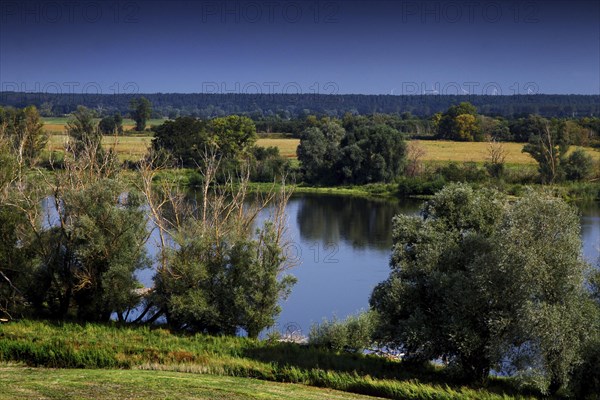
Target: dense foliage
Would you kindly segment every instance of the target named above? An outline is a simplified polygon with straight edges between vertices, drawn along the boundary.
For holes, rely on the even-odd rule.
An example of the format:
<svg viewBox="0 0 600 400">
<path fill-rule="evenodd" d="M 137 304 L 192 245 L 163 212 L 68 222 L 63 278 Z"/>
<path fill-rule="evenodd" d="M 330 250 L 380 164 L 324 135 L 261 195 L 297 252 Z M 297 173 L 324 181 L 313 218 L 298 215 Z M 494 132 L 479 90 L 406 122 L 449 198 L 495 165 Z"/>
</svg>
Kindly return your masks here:
<svg viewBox="0 0 600 400">
<path fill-rule="evenodd" d="M 258 94 L 228 93 L 157 93 L 142 95 L 151 102 L 155 113 L 166 117 L 191 116 L 204 118 L 219 117 L 234 114 L 244 114 L 254 119 L 267 118 L 279 115 L 284 119 L 303 118 L 310 114 L 334 116 L 341 118 L 346 113 L 366 115 L 375 113 L 398 114 L 406 112 L 422 117 L 445 111 L 451 106 L 467 101 L 474 105 L 482 114 L 509 117 L 526 116 L 530 114 L 539 114 L 545 117 L 580 117 L 600 115 L 600 95 L 551 95 L 545 94 L 493 96 L 487 95 L 368 95 L 291 94 L 270 93 Z M 34 105 L 48 113 L 58 116 L 70 113 L 76 109 L 78 104 L 93 108 L 100 104 L 110 114 L 117 112 L 124 114 L 130 110 L 131 99 L 137 99 L 141 94 L 124 94 L 32 93 L 0 91 L 0 105 L 19 107 Z"/>
<path fill-rule="evenodd" d="M 280 275 L 286 262 L 282 251 L 283 225 L 267 222 L 255 232 L 252 227 L 256 214 L 245 201 L 246 188 L 213 193 L 220 160 L 233 159 L 243 165 L 242 155 L 247 154 L 256 134 L 250 119 L 233 116 L 210 122 L 209 141 L 211 160 L 201 159 L 199 173 L 203 176 L 202 213 L 193 207 L 199 200 L 186 198 L 175 183 L 163 182 L 158 188 L 154 184 L 160 161 L 152 153 L 139 163 L 139 174 L 128 180 L 121 174 L 114 152 L 102 149 L 99 125 L 91 110 L 80 106 L 68 122 L 67 131 L 69 138 L 60 167 L 45 175 L 32 174 L 19 148 L 12 147 L 12 133 L 3 128 L 0 142 L 0 316 L 14 318 L 29 316 L 63 320 L 106 322 L 113 316 L 124 322 L 139 305 L 145 308 L 137 311 L 138 321 L 154 321 L 164 315 L 174 329 L 235 334 L 241 328 L 253 337 L 273 323 L 280 310 L 278 300 L 288 294 L 294 279 Z M 145 245 L 151 231 L 150 216 L 163 239 L 159 256 L 153 260 L 146 256 Z M 159 262 L 154 288 L 144 289 L 135 276 L 139 271 L 150 266 L 154 262 Z M 265 174 L 269 173 L 268 163 L 278 154 L 266 150 L 253 167 Z M 237 183 L 247 185 L 248 174 Z M 260 204 L 265 208 L 275 194 Z"/>
<path fill-rule="evenodd" d="M 304 180 L 310 183 L 329 184 L 365 184 L 373 182 L 390 182 L 402 172 L 405 162 L 405 156 L 406 148 L 403 135 L 396 130 L 384 124 L 359 123 L 347 130 L 342 127 L 339 120 L 324 119 L 315 122 L 315 126 L 309 127 L 304 133 L 297 151 L 298 158 L 301 163 Z"/>
<path fill-rule="evenodd" d="M 484 380 L 492 370 L 543 376 L 542 387 L 554 392 L 567 384 L 570 371 L 579 362 L 582 347 L 593 330 L 594 309 L 584 284 L 584 272 L 587 267 L 580 254 L 579 220 L 574 210 L 560 200 L 531 194 L 511 204 L 500 194 L 492 190 L 475 191 L 464 185 L 452 185 L 445 188 L 426 204 L 420 217 L 398 215 L 394 221 L 394 245 L 389 279 L 377 286 L 372 295 L 371 305 L 381 316 L 380 340 L 404 351 L 407 359 L 418 361 L 441 359 L 469 379 Z"/>
<path fill-rule="evenodd" d="M 130 101 L 130 112 L 131 118 L 135 121 L 136 125 L 136 131 L 144 131 L 146 128 L 147 120 L 151 118 L 152 114 L 152 104 L 148 99 L 144 97 L 136 98 Z"/>
<path fill-rule="evenodd" d="M 210 120 L 201 120 L 190 117 L 181 117 L 171 121 L 167 121 L 161 125 L 154 128 L 155 134 L 153 141 L 154 150 L 167 150 L 177 162 L 186 167 L 198 166 L 205 152 L 214 148 L 221 159 L 237 159 L 246 155 L 257 140 L 256 129 L 252 121 L 248 117 L 234 116 L 223 117 Z"/>
<path fill-rule="evenodd" d="M 105 135 L 123 134 L 123 119 L 120 113 L 116 113 L 111 116 L 107 116 L 101 119 L 99 123 L 99 128 L 102 134 Z"/>
<path fill-rule="evenodd" d="M 5 149 L 5 151 L 12 150 L 28 166 L 32 166 L 38 160 L 48 141 L 48 136 L 43 129 L 43 124 L 38 111 L 35 106 L 28 106 L 22 109 L 16 109 L 10 108 L 4 109 L 0 106 L 0 139 L 6 140 L 11 149 Z"/>
<path fill-rule="evenodd" d="M 477 122 L 477 110 L 473 105 L 467 102 L 463 102 L 456 106 L 452 106 L 440 116 L 437 122 L 438 138 L 449 140 L 466 141 L 481 140 L 481 130 Z"/>
</svg>

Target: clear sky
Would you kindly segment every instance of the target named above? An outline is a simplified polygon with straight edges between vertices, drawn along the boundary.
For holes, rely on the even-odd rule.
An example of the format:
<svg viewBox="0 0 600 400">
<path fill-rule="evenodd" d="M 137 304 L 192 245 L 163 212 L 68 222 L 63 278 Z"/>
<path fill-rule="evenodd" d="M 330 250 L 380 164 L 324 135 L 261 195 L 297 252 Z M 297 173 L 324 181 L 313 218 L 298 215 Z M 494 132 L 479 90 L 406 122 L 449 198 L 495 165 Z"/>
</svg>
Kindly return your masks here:
<svg viewBox="0 0 600 400">
<path fill-rule="evenodd" d="M 431 1 L 359 1 L 345 0 L 285 1 L 267 0 L 245 1 L 116 1 L 22 1 L 0 0 L 0 90 L 57 92 L 148 93 L 159 92 L 318 93 L 405 94 L 435 93 L 508 94 L 546 93 L 569 94 L 600 94 L 600 0 L 573 1 L 503 1 L 499 0 Z"/>
</svg>

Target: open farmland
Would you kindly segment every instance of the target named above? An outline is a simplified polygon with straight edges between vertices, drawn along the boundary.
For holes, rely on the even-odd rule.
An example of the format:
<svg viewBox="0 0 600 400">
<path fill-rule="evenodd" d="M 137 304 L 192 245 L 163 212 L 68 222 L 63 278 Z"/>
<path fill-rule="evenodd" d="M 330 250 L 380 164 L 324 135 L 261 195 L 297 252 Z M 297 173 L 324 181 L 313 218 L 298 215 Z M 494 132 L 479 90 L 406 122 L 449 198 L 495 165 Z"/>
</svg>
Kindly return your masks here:
<svg viewBox="0 0 600 400">
<path fill-rule="evenodd" d="M 47 131 L 53 134 L 62 134 L 65 132 L 68 119 L 68 117 L 53 117 L 51 118 L 43 118 L 44 126 Z M 124 119 L 123 121 L 124 131 L 132 130 L 135 126 L 135 122 L 130 119 Z M 159 125 L 163 123 L 166 119 L 152 119 L 147 121 L 147 126 L 149 127 L 153 125 Z M 98 118 L 97 121 L 101 121 Z"/>
<path fill-rule="evenodd" d="M 113 147 L 121 160 L 139 160 L 146 152 L 151 143 L 151 136 L 104 136 L 102 143 L 105 148 L 111 148 Z M 61 134 L 54 134 L 50 136 L 47 147 L 50 152 L 62 152 L 68 139 L 67 135 Z"/>
<path fill-rule="evenodd" d="M 274 146 L 279 148 L 280 153 L 283 157 L 290 158 L 296 158 L 296 152 L 297 148 L 300 143 L 300 139 L 290 139 L 286 138 L 276 139 L 265 138 L 263 139 L 258 139 L 257 144 L 259 146 L 266 147 L 270 147 Z"/>
<path fill-rule="evenodd" d="M 489 155 L 488 150 L 489 145 L 485 142 L 463 142 L 428 140 L 422 140 L 417 143 L 424 149 L 425 153 L 422 159 L 427 162 L 439 163 L 452 162 L 474 162 L 481 163 L 486 161 Z M 116 150 L 122 159 L 128 159 L 133 160 L 138 159 L 143 155 L 150 144 L 152 136 L 121 136 L 116 139 L 110 135 L 104 138 L 103 143 L 106 147 L 116 145 Z M 59 151 L 63 149 L 66 138 L 65 129 L 68 118 L 44 118 L 45 129 L 52 135 L 47 148 L 51 151 Z M 279 148 L 281 155 L 287 158 L 296 159 L 296 150 L 301 140 L 292 138 L 261 138 L 256 141 L 259 146 L 266 147 L 274 146 Z M 528 154 L 522 152 L 524 143 L 503 143 L 506 153 L 506 163 L 510 165 L 536 165 L 535 160 Z M 583 148 L 596 160 L 600 160 L 600 151 L 590 147 Z M 125 119 L 124 124 L 126 130 L 132 129 L 134 125 L 133 120 Z M 148 122 L 148 126 L 161 124 L 165 119 L 155 119 Z"/>
<path fill-rule="evenodd" d="M 418 141 L 419 145 L 426 151 L 422 159 L 427 162 L 439 163 L 450 162 L 473 162 L 482 163 L 488 159 L 488 143 L 482 142 L 425 141 Z M 112 136 L 105 136 L 103 142 L 104 146 L 109 147 L 115 145 L 116 152 L 124 159 L 139 159 L 146 151 L 152 140 L 152 136 L 120 136 L 116 138 Z M 296 159 L 296 150 L 300 142 L 299 139 L 274 139 L 266 138 L 257 140 L 257 145 L 264 147 L 278 147 L 283 157 Z M 523 143 L 509 143 L 503 143 L 506 151 L 506 163 L 510 165 L 536 165 L 535 160 L 528 154 L 522 152 Z M 48 151 L 61 151 L 64 147 L 67 136 L 63 134 L 52 134 L 48 144 Z M 583 147 L 595 160 L 600 160 L 600 151 L 590 147 Z"/>
</svg>

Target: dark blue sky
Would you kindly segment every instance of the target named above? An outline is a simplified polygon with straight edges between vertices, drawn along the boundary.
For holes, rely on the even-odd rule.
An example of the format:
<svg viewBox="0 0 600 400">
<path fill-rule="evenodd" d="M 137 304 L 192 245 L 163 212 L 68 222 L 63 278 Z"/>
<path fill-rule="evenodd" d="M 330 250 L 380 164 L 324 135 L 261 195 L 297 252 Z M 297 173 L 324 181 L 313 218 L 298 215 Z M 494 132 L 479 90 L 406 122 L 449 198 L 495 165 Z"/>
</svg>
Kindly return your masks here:
<svg viewBox="0 0 600 400">
<path fill-rule="evenodd" d="M 600 94 L 600 1 L 492 1 L 484 0 L 446 1 L 284 1 L 268 0 L 246 1 L 50 1 L 46 2 L 0 0 L 0 90 L 63 92 L 142 93 L 158 92 L 331 93 L 393 94 L 444 93 L 501 94 L 552 93 Z"/>
</svg>

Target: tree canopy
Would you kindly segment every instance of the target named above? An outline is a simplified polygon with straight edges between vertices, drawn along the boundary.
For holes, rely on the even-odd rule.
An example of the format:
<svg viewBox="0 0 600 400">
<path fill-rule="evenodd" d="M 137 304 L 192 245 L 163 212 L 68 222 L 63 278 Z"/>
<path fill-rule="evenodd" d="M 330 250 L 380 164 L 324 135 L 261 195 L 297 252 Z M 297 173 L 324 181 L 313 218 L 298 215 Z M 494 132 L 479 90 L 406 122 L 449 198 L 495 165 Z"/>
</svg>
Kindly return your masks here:
<svg viewBox="0 0 600 400">
<path fill-rule="evenodd" d="M 344 129 L 339 120 L 325 119 L 321 121 L 315 121 L 315 126 L 308 127 L 304 132 L 297 151 L 298 158 L 301 163 L 303 177 L 307 182 L 325 184 L 347 183 L 352 184 L 363 184 L 375 182 L 389 182 L 396 178 L 402 171 L 406 160 L 406 147 L 403 135 L 395 129 L 383 124 L 367 121 L 355 121 L 351 124 L 347 124 L 349 130 Z"/>
<path fill-rule="evenodd" d="M 132 99 L 130 102 L 130 111 L 131 117 L 136 123 L 136 131 L 142 131 L 146 129 L 146 125 L 152 114 L 152 105 L 150 101 L 145 97 L 141 97 L 136 99 Z"/>
<path fill-rule="evenodd" d="M 419 361 L 441 358 L 470 379 L 485 380 L 490 370 L 527 373 L 537 372 L 544 377 L 551 392 L 566 384 L 569 371 L 577 363 L 581 346 L 589 335 L 590 301 L 584 283 L 584 272 L 588 266 L 580 257 L 579 219 L 574 209 L 559 199 L 530 194 L 512 203 L 499 193 L 490 189 L 475 191 L 468 186 L 452 184 L 446 187 L 424 206 L 421 216 L 398 216 L 394 218 L 393 247 L 390 277 L 375 288 L 371 298 L 371 307 L 381 315 L 381 341 L 404 350 L 407 359 Z"/>
<path fill-rule="evenodd" d="M 172 121 L 166 121 L 161 125 L 155 128 L 155 135 L 153 141 L 154 150 L 167 150 L 176 161 L 187 167 L 193 167 L 198 165 L 206 149 L 214 149 L 220 158 L 229 159 L 235 159 L 249 154 L 257 138 L 255 125 L 250 118 L 239 116 L 231 116 L 209 120 L 201 120 L 190 117 L 180 117 Z"/>
</svg>

